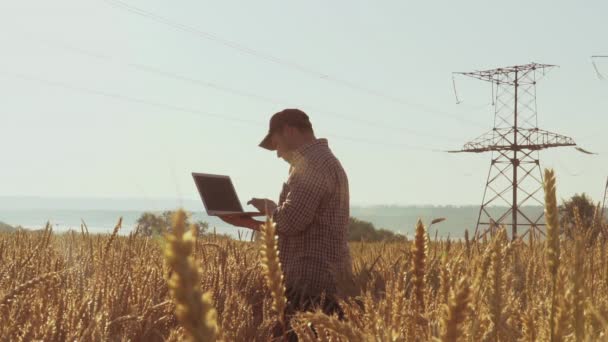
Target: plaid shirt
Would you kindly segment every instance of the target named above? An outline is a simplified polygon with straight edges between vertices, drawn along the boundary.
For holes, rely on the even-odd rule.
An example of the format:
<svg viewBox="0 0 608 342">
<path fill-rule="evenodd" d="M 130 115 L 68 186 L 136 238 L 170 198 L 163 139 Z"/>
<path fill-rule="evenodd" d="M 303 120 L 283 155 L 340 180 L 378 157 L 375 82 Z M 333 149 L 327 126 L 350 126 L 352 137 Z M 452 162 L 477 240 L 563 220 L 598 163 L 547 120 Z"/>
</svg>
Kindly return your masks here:
<svg viewBox="0 0 608 342">
<path fill-rule="evenodd" d="M 278 206 L 273 213 L 273 218 L 276 224 L 278 237 L 279 255 L 285 277 L 287 287 L 315 294 L 325 291 L 329 294 L 335 294 L 338 277 L 348 276 L 353 272 L 348 244 L 349 202 L 349 188 L 346 174 L 341 165 L 329 148 L 326 139 L 318 139 L 295 150 L 287 182 L 283 184 Z"/>
</svg>

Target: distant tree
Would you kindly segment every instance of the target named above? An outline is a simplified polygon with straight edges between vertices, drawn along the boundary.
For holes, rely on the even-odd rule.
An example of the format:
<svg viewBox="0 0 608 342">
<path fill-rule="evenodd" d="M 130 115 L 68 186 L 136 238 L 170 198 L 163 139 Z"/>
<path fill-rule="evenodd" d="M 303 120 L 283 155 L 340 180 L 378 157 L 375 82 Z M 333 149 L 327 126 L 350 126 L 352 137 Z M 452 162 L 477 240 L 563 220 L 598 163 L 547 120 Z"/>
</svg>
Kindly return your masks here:
<svg viewBox="0 0 608 342">
<path fill-rule="evenodd" d="M 199 235 L 203 235 L 203 234 L 207 233 L 207 232 L 209 228 L 209 223 L 205 221 L 199 220 L 193 223 L 197 227 L 197 231 Z"/>
<path fill-rule="evenodd" d="M 165 211 L 159 214 L 156 214 L 152 212 L 143 212 L 136 222 L 142 235 L 147 236 L 159 235 L 163 233 L 171 230 L 172 222 L 172 218 L 175 211 Z M 193 223 L 196 228 L 199 235 L 203 234 L 208 230 L 209 226 L 207 222 L 200 220 Z M 191 213 L 187 213 L 186 220 L 186 226 L 190 226 Z"/>
<path fill-rule="evenodd" d="M 372 223 L 352 217 L 349 220 L 349 228 L 348 237 L 350 241 L 361 241 L 361 240 L 370 242 L 377 241 L 397 240 L 402 236 L 396 234 L 391 231 L 384 229 L 376 229 Z"/>
<path fill-rule="evenodd" d="M 167 227 L 167 230 L 170 230 L 170 228 L 172 225 L 172 221 L 175 211 L 167 210 L 169 211 L 163 211 L 161 215 L 160 215 L 162 219 L 165 223 Z M 186 218 L 186 226 L 190 225 L 189 224 L 188 220 L 189 222 L 190 213 L 187 213 Z"/>
<path fill-rule="evenodd" d="M 599 233 L 599 229 L 596 231 L 589 231 L 596 226 L 593 221 L 596 208 L 590 197 L 589 197 L 585 193 L 581 194 L 576 194 L 569 199 L 565 200 L 562 200 L 562 204 L 559 206 L 560 222 L 560 226 L 568 238 L 572 238 L 578 234 L 589 234 L 589 238 L 595 239 Z M 583 231 L 578 231 L 575 222 L 574 208 L 578 208 L 579 213 L 582 223 L 582 227 Z"/>
<path fill-rule="evenodd" d="M 144 236 L 149 236 L 160 235 L 162 232 L 167 230 L 168 226 L 167 222 L 163 216 L 155 214 L 151 212 L 145 212 L 137 219 L 136 224 L 139 228 L 140 233 Z"/>
</svg>

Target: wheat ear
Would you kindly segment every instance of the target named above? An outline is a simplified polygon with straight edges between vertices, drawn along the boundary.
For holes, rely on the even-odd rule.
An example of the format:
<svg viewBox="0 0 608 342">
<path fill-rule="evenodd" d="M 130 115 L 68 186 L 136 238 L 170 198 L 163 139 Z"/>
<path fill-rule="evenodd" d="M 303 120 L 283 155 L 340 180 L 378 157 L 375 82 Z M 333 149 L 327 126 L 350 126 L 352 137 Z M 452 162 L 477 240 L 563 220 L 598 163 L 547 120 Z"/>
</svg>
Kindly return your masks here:
<svg viewBox="0 0 608 342">
<path fill-rule="evenodd" d="M 107 254 L 113 241 L 115 240 L 119 230 L 121 228 L 123 219 L 124 218 L 120 217 L 118 222 L 113 230 L 113 232 L 105 246 L 104 249 L 103 255 L 106 256 L 107 256 Z"/>
<path fill-rule="evenodd" d="M 545 214 L 547 237 L 546 243 L 547 245 L 547 255 L 549 270 L 552 277 L 552 301 L 550 317 L 550 332 L 551 340 L 553 340 L 555 331 L 556 291 L 557 279 L 559 264 L 560 250 L 559 231 L 556 192 L 556 179 L 553 169 L 545 169 L 544 176 L 545 206 Z"/>
<path fill-rule="evenodd" d="M 412 263 L 412 267 L 414 290 L 417 305 L 420 313 L 424 313 L 425 302 L 424 304 L 425 288 L 425 283 L 424 285 L 427 251 L 426 229 L 421 220 L 419 219 L 416 226 L 415 240 L 412 251 L 413 256 Z"/>
<path fill-rule="evenodd" d="M 273 308 L 277 313 L 281 324 L 285 324 L 284 317 L 284 313 L 286 306 L 285 288 L 283 281 L 283 273 L 281 267 L 275 232 L 277 228 L 270 218 L 267 218 L 266 223 L 261 226 L 260 252 L 261 254 L 261 263 L 266 283 L 271 293 L 273 301 Z"/>
<path fill-rule="evenodd" d="M 546 168 L 545 173 L 544 187 L 545 193 L 545 217 L 547 225 L 547 255 L 550 272 L 553 277 L 554 282 L 557 275 L 557 271 L 559 266 L 560 248 L 559 234 L 558 213 L 556 195 L 556 180 L 553 170 L 547 170 Z"/>
<path fill-rule="evenodd" d="M 173 217 L 172 233 L 167 236 L 167 243 L 165 249 L 165 256 L 168 266 L 172 268 L 174 272 L 168 282 L 170 290 L 176 304 L 175 313 L 187 336 L 190 341 L 217 341 L 219 330 L 217 324 L 217 315 L 212 303 L 211 293 L 202 294 L 200 288 L 200 272 L 196 266 L 191 255 L 194 242 L 195 227 L 191 226 L 190 232 L 184 234 L 186 215 L 183 210 L 178 210 Z"/>
</svg>

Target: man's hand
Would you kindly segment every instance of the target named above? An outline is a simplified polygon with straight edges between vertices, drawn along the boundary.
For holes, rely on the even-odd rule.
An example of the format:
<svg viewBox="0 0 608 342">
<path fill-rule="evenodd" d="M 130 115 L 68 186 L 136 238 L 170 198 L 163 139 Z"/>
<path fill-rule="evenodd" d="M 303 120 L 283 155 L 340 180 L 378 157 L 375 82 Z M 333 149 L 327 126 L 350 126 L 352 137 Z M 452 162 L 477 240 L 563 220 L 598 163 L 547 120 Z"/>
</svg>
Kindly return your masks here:
<svg viewBox="0 0 608 342">
<path fill-rule="evenodd" d="M 266 215 L 270 214 L 276 209 L 277 205 L 275 202 L 269 199 L 265 199 L 253 198 L 251 200 L 246 203 L 250 204 L 256 208 L 257 210 Z"/>
<path fill-rule="evenodd" d="M 260 225 L 266 223 L 261 221 L 256 220 L 251 217 L 246 215 L 232 214 L 222 215 L 218 217 L 225 222 L 235 226 L 247 228 L 258 231 L 260 230 Z"/>
</svg>

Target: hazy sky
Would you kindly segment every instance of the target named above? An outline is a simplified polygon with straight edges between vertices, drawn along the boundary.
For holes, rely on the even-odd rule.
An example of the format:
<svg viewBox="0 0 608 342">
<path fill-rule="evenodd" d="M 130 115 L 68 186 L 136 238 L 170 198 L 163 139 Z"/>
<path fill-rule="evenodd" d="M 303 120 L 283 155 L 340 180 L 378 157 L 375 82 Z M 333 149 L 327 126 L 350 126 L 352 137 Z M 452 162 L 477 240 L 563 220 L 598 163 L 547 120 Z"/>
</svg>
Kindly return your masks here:
<svg viewBox="0 0 608 342">
<path fill-rule="evenodd" d="M 298 107 L 308 112 L 318 137 L 325 137 L 349 174 L 352 204 L 475 204 L 480 203 L 491 154 L 448 154 L 437 150 L 456 149 L 491 128 L 493 113 L 490 84 L 462 77 L 455 78 L 461 104 L 455 104 L 451 73 L 534 62 L 560 65 L 537 84 L 539 127 L 573 137 L 584 148 L 601 154 L 597 156 L 584 155 L 569 147 L 541 153 L 541 166 L 557 169 L 559 197 L 585 191 L 598 200 L 608 175 L 608 82 L 597 79 L 589 56 L 608 53 L 608 2 L 604 1 L 292 1 L 182 1 L 124 0 L 132 10 L 100 0 L 0 1 L 0 6 L 0 194 L 70 197 L 164 197 L 197 199 L 191 171 L 230 174 L 243 201 L 253 196 L 276 198 L 287 175 L 288 165 L 257 145 L 266 132 L 269 116 L 286 107 Z M 608 75 L 608 58 L 597 65 Z M 161 17 L 137 15 L 140 8 Z"/>
</svg>

